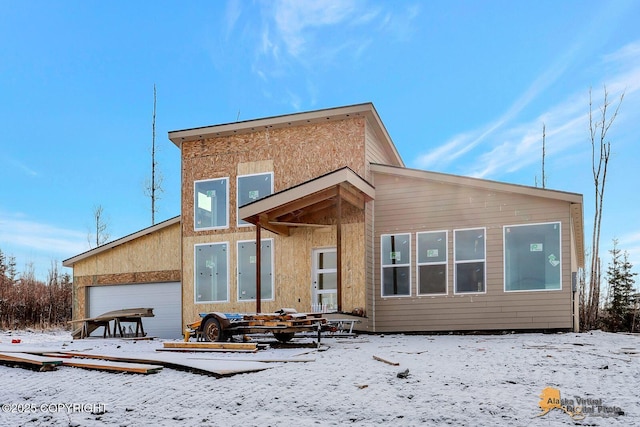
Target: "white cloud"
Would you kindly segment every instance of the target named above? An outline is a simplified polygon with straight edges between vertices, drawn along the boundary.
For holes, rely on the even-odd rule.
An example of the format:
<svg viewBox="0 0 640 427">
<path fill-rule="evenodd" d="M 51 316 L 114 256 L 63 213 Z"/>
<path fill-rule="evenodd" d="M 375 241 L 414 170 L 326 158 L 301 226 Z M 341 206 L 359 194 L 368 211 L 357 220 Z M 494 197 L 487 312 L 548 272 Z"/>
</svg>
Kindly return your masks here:
<svg viewBox="0 0 640 427">
<path fill-rule="evenodd" d="M 75 230 L 71 230 L 57 227 L 49 224 L 37 222 L 22 218 L 16 215 L 8 215 L 0 214 L 0 248 L 6 245 L 26 251 L 47 252 L 52 254 L 67 255 L 71 256 L 87 250 L 86 233 Z"/>
<path fill-rule="evenodd" d="M 387 39 L 401 40 L 411 28 L 411 22 L 419 12 L 418 8 L 410 5 L 403 8 L 397 7 L 385 12 L 381 6 L 372 6 L 365 0 L 319 0 L 311 2 L 292 0 L 278 0 L 262 3 L 262 19 L 257 51 L 259 55 L 253 60 L 261 65 L 253 66 L 269 78 L 275 75 L 290 75 L 298 65 L 310 72 L 316 71 L 319 67 L 327 67 L 339 63 L 344 56 L 348 55 L 349 61 L 356 60 L 373 46 L 376 37 L 382 35 Z"/>
<path fill-rule="evenodd" d="M 296 0 L 280 0 L 275 3 L 275 13 L 274 20 L 289 54 L 295 57 L 299 56 L 306 48 L 308 41 L 306 32 L 315 28 L 335 25 L 343 22 L 355 12 L 356 1 L 350 0 L 318 0 L 311 2 L 303 2 Z"/>
<path fill-rule="evenodd" d="M 417 167 L 432 168 L 436 165 L 442 168 L 475 148 L 474 160 L 464 173 L 476 177 L 493 177 L 505 172 L 514 172 L 540 161 L 542 138 L 542 123 L 546 125 L 546 147 L 548 155 L 564 153 L 570 154 L 570 150 L 584 142 L 588 131 L 588 87 L 582 92 L 574 94 L 543 112 L 533 119 L 525 122 L 516 122 L 517 116 L 531 101 L 558 79 L 576 54 L 573 48 L 535 81 L 501 117 L 482 128 L 456 135 L 442 145 L 416 158 L 414 162 Z M 603 76 L 602 82 L 593 91 L 594 113 L 601 98 L 602 87 L 606 85 L 612 107 L 616 106 L 621 92 L 625 90 L 625 98 L 620 117 L 616 122 L 616 127 L 628 126 L 630 130 L 637 126 L 637 118 L 635 113 L 640 102 L 640 41 L 626 46 L 602 59 L 611 65 L 611 74 Z"/>
</svg>

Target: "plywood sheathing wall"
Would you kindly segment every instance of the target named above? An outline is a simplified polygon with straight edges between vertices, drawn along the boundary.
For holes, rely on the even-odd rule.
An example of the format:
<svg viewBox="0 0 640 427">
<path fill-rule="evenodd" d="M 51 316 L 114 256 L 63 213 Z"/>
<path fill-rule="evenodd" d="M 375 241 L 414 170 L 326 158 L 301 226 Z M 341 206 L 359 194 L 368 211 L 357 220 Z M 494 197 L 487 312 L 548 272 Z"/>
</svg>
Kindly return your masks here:
<svg viewBox="0 0 640 427">
<path fill-rule="evenodd" d="M 262 238 L 274 238 L 274 280 L 275 300 L 261 300 L 262 312 L 273 312 L 285 307 L 294 308 L 300 312 L 310 311 L 311 297 L 311 254 L 313 249 L 335 246 L 335 225 L 324 229 L 294 228 L 289 237 L 280 237 L 266 231 L 262 232 Z M 195 303 L 193 286 L 194 268 L 193 263 L 185 265 L 183 284 L 184 320 L 185 324 L 199 319 L 199 313 L 211 311 L 250 313 L 255 311 L 255 301 L 238 301 L 237 274 L 237 241 L 255 239 L 255 233 L 238 233 L 218 236 L 214 238 L 204 236 L 189 239 L 192 243 L 184 245 L 193 253 L 193 245 L 199 243 L 209 243 L 213 241 L 223 241 L 229 243 L 229 265 L 235 267 L 228 269 L 229 291 L 230 301 L 226 303 Z M 364 266 L 364 224 L 360 223 L 343 224 L 343 243 L 347 249 L 343 249 L 343 306 L 345 311 L 350 311 L 356 307 L 365 307 Z"/>
<path fill-rule="evenodd" d="M 213 138 L 195 141 L 187 141 L 182 144 L 182 191 L 183 229 L 184 237 L 204 233 L 195 232 L 193 222 L 194 185 L 195 181 L 229 176 L 229 192 L 231 207 L 229 222 L 232 232 L 237 222 L 235 204 L 237 165 L 261 162 L 272 162 L 274 177 L 274 192 L 280 191 L 346 166 L 364 177 L 364 118 L 346 120 L 332 121 L 328 123 L 270 130 L 267 129 L 245 134 Z M 245 173 L 255 173 L 249 169 Z"/>
<path fill-rule="evenodd" d="M 236 273 L 236 245 L 238 240 L 255 240 L 255 227 L 237 228 L 236 184 L 238 175 L 273 171 L 274 175 L 274 192 L 280 191 L 346 166 L 363 176 L 365 169 L 365 118 L 354 118 L 291 128 L 261 129 L 251 133 L 184 142 L 182 146 L 182 156 L 183 282 L 183 322 L 192 322 L 203 311 L 231 311 L 250 312 L 255 310 L 255 303 L 237 302 Z M 289 237 L 277 237 L 265 231 L 261 238 L 275 237 L 275 301 L 262 301 L 262 311 L 271 311 L 288 306 L 304 311 L 310 309 L 311 249 L 325 244 L 324 240 L 333 239 L 327 246 L 335 245 L 335 226 L 329 231 L 295 227 Z M 194 244 L 229 241 L 230 303 L 194 304 Z M 221 177 L 229 177 L 229 229 L 196 232 L 193 227 L 194 181 Z M 343 243 L 347 256 L 357 257 L 359 274 L 364 275 L 364 213 L 347 208 L 343 222 Z M 364 307 L 364 277 L 357 277 L 353 266 L 350 288 L 345 287 L 343 298 L 344 307 Z"/>
<path fill-rule="evenodd" d="M 176 223 L 167 227 L 122 244 L 77 262 L 73 265 L 74 277 L 74 307 L 73 314 L 75 319 L 85 316 L 86 300 L 86 287 L 90 286 L 161 282 L 171 282 L 180 281 L 180 224 Z"/>
<path fill-rule="evenodd" d="M 375 290 L 373 294 L 375 309 L 375 330 L 379 332 L 402 331 L 475 330 L 506 329 L 551 329 L 572 327 L 571 282 L 571 245 L 570 202 L 468 187 L 443 184 L 376 173 L 375 230 L 374 243 L 378 254 L 380 249 L 380 235 L 391 233 L 412 233 L 411 297 L 382 298 L 380 294 L 380 256 L 375 257 Z M 503 225 L 511 225 L 561 221 L 562 291 L 504 292 L 503 251 Z M 486 227 L 486 294 L 454 295 L 453 250 L 453 229 Z M 416 296 L 415 232 L 448 230 L 448 296 Z"/>
</svg>

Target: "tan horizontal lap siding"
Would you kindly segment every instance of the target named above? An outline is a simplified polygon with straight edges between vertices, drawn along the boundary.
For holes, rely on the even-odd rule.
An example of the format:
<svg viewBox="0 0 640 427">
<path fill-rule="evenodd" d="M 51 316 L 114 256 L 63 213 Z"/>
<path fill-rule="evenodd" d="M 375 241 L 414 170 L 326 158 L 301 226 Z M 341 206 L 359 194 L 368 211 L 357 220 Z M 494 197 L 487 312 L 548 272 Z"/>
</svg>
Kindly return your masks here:
<svg viewBox="0 0 640 427">
<path fill-rule="evenodd" d="M 365 258 L 364 262 L 366 291 L 366 298 L 367 304 L 365 308 L 365 313 L 368 317 L 374 310 L 374 297 L 375 289 L 374 285 L 375 273 L 374 269 L 376 254 L 375 255 L 374 232 L 374 208 L 375 200 L 367 203 L 365 210 Z M 365 130 L 365 149 L 366 171 L 365 179 L 370 182 L 373 182 L 373 176 L 370 170 L 371 163 L 400 166 L 398 161 L 390 150 L 389 141 L 382 141 L 374 130 L 373 124 L 367 119 Z M 371 318 L 367 317 L 358 325 L 358 329 L 367 331 L 372 330 L 372 326 Z"/>
<path fill-rule="evenodd" d="M 379 332 L 404 331 L 489 330 L 572 328 L 571 287 L 571 249 L 570 206 L 568 202 L 552 200 L 512 193 L 506 193 L 376 173 L 375 230 L 373 242 L 375 246 L 375 289 L 373 294 L 375 309 L 375 330 Z M 504 292 L 503 249 L 503 226 L 533 223 L 561 222 L 562 278 L 562 291 Z M 485 228 L 486 250 L 486 294 L 454 294 L 454 229 Z M 448 230 L 448 296 L 417 296 L 416 232 Z M 412 297 L 380 297 L 380 235 L 394 233 L 410 233 L 412 238 L 411 267 Z"/>
</svg>

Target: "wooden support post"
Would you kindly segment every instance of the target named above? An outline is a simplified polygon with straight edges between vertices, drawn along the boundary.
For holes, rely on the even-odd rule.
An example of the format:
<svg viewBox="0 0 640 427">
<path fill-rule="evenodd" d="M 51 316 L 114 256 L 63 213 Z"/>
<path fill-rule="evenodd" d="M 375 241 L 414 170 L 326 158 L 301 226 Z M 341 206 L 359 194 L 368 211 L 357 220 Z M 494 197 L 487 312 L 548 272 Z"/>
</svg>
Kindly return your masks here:
<svg viewBox="0 0 640 427">
<path fill-rule="evenodd" d="M 341 228 L 342 222 L 342 200 L 340 188 L 341 188 L 339 184 L 337 187 L 337 204 L 336 208 L 337 212 L 336 237 L 336 243 L 337 257 L 336 264 L 337 274 L 336 278 L 337 282 L 337 311 L 340 312 L 342 311 L 342 232 Z"/>
<path fill-rule="evenodd" d="M 261 313 L 261 226 L 259 220 L 256 224 L 256 313 Z"/>
</svg>

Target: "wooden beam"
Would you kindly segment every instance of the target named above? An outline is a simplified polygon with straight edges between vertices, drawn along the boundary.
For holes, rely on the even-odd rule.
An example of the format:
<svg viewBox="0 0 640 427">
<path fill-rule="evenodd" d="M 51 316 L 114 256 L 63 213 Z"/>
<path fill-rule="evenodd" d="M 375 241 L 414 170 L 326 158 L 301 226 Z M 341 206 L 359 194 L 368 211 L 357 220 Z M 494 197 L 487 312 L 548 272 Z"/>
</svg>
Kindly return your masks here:
<svg viewBox="0 0 640 427">
<path fill-rule="evenodd" d="M 255 350 L 257 347 L 257 343 L 243 343 L 221 342 L 163 342 L 163 348 L 197 349 L 213 349 L 236 350 Z"/>
<path fill-rule="evenodd" d="M 337 219 L 336 230 L 337 269 L 337 308 L 338 312 L 342 312 L 342 232 L 341 228 L 342 222 L 342 199 L 341 194 L 342 192 L 339 184 L 336 188 L 337 195 L 336 208 L 336 215 Z"/>
<path fill-rule="evenodd" d="M 259 220 L 255 225 L 260 224 L 260 228 L 261 227 L 270 231 L 276 234 L 287 236 L 290 234 L 289 227 L 271 223 L 266 214 L 261 215 Z"/>
<path fill-rule="evenodd" d="M 303 209 L 327 199 L 335 196 L 336 192 L 335 186 L 327 189 L 308 195 L 296 200 L 273 209 L 266 212 L 270 218 L 276 218 L 298 210 Z"/>
<path fill-rule="evenodd" d="M 256 225 L 256 313 L 261 313 L 261 228 L 261 224 L 258 222 Z"/>
<path fill-rule="evenodd" d="M 364 196 L 360 193 L 354 191 L 353 187 L 346 184 L 341 184 L 339 188 L 340 188 L 340 194 L 343 199 L 355 207 L 359 209 L 364 209 L 365 205 L 365 200 Z"/>
</svg>

